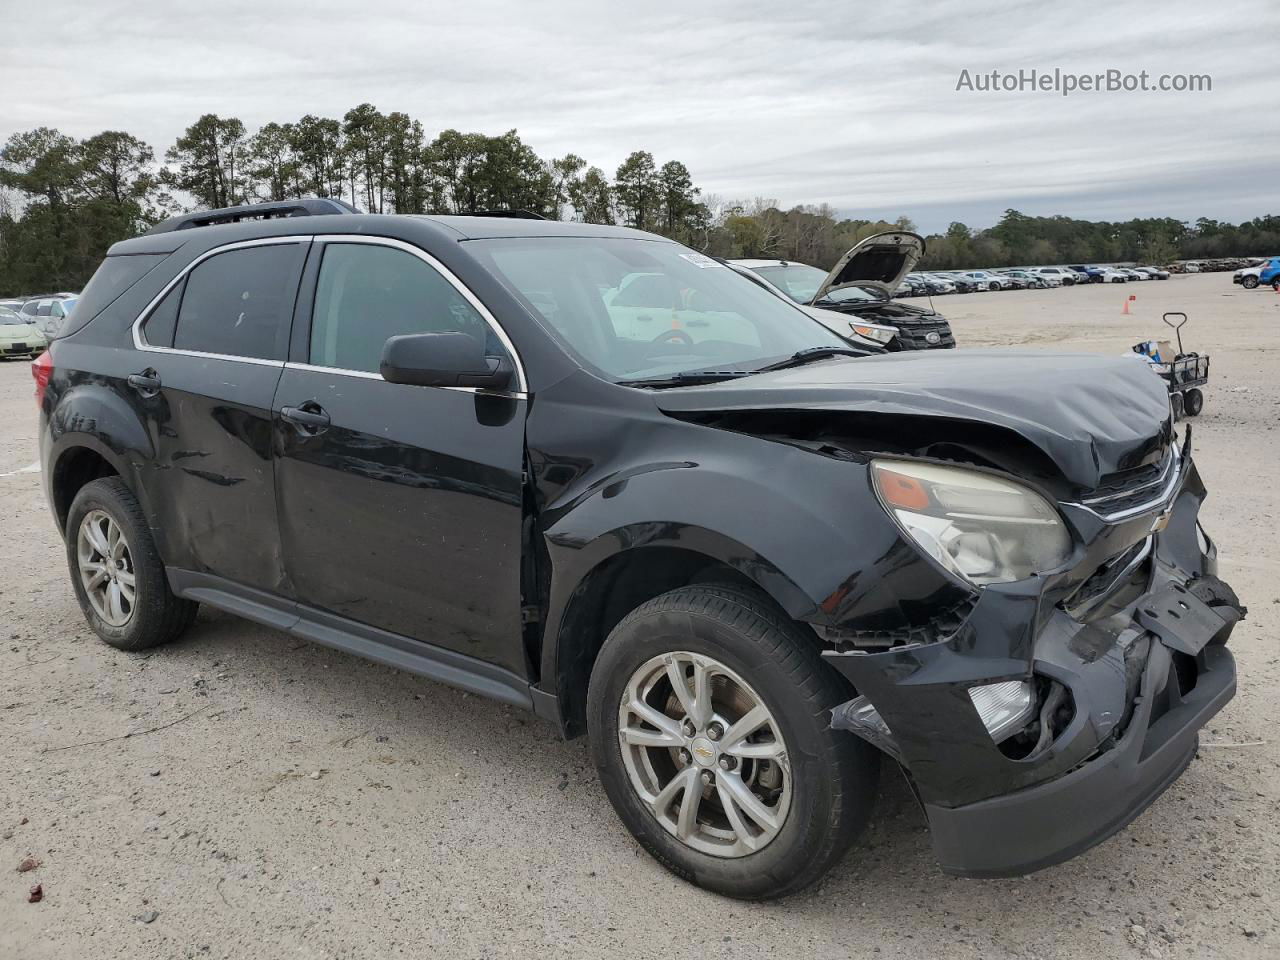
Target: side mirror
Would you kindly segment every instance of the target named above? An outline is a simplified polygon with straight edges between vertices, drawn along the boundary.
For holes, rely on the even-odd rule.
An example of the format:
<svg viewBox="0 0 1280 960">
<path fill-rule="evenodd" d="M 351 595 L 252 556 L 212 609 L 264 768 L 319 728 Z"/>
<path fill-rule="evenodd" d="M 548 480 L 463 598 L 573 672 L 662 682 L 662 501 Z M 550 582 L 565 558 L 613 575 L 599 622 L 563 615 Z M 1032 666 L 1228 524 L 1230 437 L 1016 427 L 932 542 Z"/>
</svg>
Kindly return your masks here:
<svg viewBox="0 0 1280 960">
<path fill-rule="evenodd" d="M 448 332 L 392 336 L 384 345 L 379 371 L 386 381 L 408 385 L 502 389 L 509 385 L 514 370 L 506 358 L 486 357 L 482 343 L 466 333 Z"/>
</svg>

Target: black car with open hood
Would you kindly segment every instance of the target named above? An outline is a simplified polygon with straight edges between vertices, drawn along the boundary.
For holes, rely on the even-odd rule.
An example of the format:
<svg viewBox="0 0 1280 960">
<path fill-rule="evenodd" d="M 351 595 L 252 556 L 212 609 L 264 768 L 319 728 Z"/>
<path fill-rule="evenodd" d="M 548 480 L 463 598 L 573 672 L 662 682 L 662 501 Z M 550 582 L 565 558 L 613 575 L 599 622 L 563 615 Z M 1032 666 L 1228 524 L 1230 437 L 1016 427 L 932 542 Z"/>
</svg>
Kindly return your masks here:
<svg viewBox="0 0 1280 960">
<path fill-rule="evenodd" d="M 876 352 L 718 261 L 663 238 L 623 228 L 513 218 L 356 215 L 327 202 L 284 202 L 185 215 L 113 248 L 47 351 L 34 363 L 44 490 L 66 550 L 71 585 L 90 626 L 107 644 L 134 651 L 181 636 L 203 604 L 534 712 L 562 736 L 587 734 L 601 783 L 625 827 L 667 868 L 708 889 L 751 900 L 796 892 L 832 868 L 871 818 L 880 763 L 900 765 L 926 813 L 941 868 L 975 877 L 1023 874 L 1071 857 L 1122 828 L 1173 782 L 1194 756 L 1199 731 L 1236 689 L 1228 637 L 1245 610 L 1216 572 L 1216 548 L 1197 518 L 1205 494 L 1187 433 L 1176 435 L 1165 383 L 1133 359 L 993 351 Z M 906 233 L 849 252 L 821 294 L 893 285 L 917 255 Z"/>
</svg>

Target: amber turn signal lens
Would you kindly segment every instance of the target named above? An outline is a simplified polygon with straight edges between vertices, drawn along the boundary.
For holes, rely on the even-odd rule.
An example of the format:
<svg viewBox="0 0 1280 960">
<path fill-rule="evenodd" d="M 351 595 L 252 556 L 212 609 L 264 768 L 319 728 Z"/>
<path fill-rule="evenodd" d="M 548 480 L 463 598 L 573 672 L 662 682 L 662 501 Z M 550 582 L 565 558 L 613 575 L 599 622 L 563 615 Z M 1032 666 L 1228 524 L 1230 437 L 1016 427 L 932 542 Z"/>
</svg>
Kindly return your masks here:
<svg viewBox="0 0 1280 960">
<path fill-rule="evenodd" d="M 892 506 L 905 509 L 917 510 L 928 508 L 930 501 L 929 494 L 920 480 L 882 467 L 879 473 L 879 489 L 885 501 Z"/>
</svg>

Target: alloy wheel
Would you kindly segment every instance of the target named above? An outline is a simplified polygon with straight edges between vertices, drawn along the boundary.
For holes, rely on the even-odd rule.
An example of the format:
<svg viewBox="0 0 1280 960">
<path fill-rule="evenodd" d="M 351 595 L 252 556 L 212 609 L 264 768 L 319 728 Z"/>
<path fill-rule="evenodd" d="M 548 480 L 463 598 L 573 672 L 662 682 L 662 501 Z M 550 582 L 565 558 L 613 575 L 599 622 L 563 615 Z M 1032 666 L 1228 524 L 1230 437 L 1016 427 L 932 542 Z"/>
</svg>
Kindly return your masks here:
<svg viewBox="0 0 1280 960">
<path fill-rule="evenodd" d="M 687 652 L 672 652 L 652 658 L 631 674 L 619 706 L 619 745 L 632 788 L 666 831 L 691 848 L 710 855 L 733 858 L 757 852 L 777 837 L 785 822 L 792 798 L 792 780 L 786 745 L 777 722 L 758 694 L 736 673 L 709 656 Z"/>
<path fill-rule="evenodd" d="M 133 614 L 136 594 L 136 578 L 129 546 L 120 526 L 103 510 L 92 510 L 84 517 L 77 534 L 77 559 L 82 586 L 93 610 L 102 620 L 114 627 L 121 627 L 128 623 Z"/>
</svg>

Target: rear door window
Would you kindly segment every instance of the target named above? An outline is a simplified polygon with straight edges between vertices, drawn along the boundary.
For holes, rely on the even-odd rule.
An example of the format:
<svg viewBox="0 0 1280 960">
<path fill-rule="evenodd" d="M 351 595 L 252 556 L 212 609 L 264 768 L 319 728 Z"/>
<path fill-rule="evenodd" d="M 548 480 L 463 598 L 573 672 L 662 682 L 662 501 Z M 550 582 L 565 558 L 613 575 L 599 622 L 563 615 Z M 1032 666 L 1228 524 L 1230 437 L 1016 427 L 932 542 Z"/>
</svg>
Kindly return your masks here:
<svg viewBox="0 0 1280 960">
<path fill-rule="evenodd" d="M 173 345 L 175 349 L 236 357 L 283 360 L 286 354 L 290 322 L 306 243 L 284 243 L 231 250 L 211 257 L 197 265 L 188 275 L 178 312 Z"/>
</svg>

